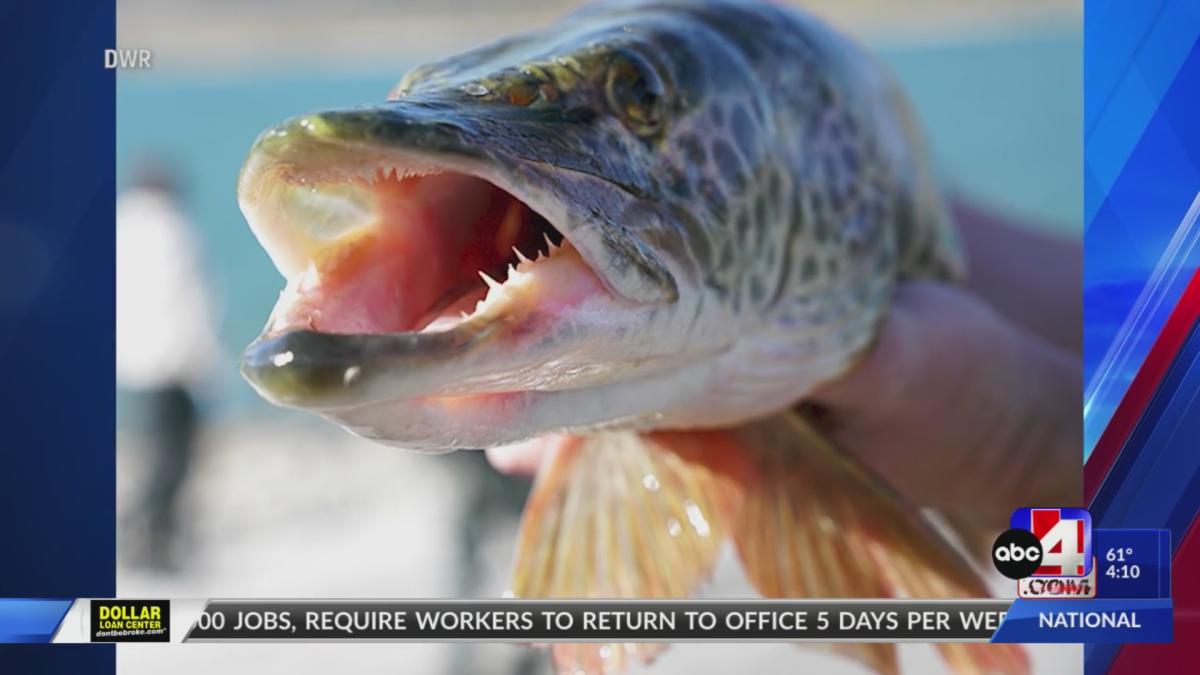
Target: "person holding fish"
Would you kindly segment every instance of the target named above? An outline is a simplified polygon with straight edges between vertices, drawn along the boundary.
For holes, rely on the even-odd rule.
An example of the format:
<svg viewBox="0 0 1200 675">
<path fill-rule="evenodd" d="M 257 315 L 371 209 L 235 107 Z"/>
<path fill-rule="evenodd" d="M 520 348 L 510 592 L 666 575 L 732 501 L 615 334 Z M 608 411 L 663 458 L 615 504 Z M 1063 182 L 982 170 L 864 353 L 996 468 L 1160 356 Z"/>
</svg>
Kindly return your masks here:
<svg viewBox="0 0 1200 675">
<path fill-rule="evenodd" d="M 317 413 L 356 434 L 398 447 L 437 452 L 532 442 L 534 451 L 488 451 L 498 466 L 537 461 L 537 478 L 524 512 L 512 582 L 516 597 L 684 597 L 706 579 L 724 542 L 732 539 L 751 583 L 766 597 L 981 598 L 988 590 L 971 563 L 923 513 L 933 508 L 973 550 L 1018 506 L 1078 500 L 1080 385 L 1064 311 L 1046 304 L 1070 272 L 1032 259 L 1018 275 L 988 237 L 1016 243 L 1021 235 L 984 226 L 956 231 L 905 98 L 889 73 L 859 46 L 814 18 L 773 4 L 707 0 L 634 0 L 593 4 L 551 26 L 412 70 L 378 105 L 305 114 L 266 130 L 255 143 L 238 178 L 239 205 L 287 284 L 261 336 L 242 354 L 241 371 L 261 395 L 278 404 Z M 552 645 L 562 672 L 618 672 L 632 659 L 650 660 L 664 645 Z M 1029 662 L 1018 646 L 944 643 L 937 646 L 949 664 L 964 672 L 1026 672 Z M 835 647 L 882 673 L 898 669 L 892 644 L 840 644 Z"/>
</svg>

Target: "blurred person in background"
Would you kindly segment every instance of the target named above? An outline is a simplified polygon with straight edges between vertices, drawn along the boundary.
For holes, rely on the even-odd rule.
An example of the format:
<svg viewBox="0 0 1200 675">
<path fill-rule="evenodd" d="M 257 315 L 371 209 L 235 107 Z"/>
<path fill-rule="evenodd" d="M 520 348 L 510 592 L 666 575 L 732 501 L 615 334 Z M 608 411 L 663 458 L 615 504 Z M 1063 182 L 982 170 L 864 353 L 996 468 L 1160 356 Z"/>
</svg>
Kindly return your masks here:
<svg viewBox="0 0 1200 675">
<path fill-rule="evenodd" d="M 136 165 L 129 186 L 118 196 L 116 209 L 117 275 L 117 384 L 135 394 L 144 423 L 148 447 L 147 468 L 131 517 L 143 535 L 136 556 L 141 563 L 160 568 L 173 568 L 178 540 L 181 491 L 193 461 L 197 433 L 202 423 L 196 392 L 218 357 L 209 296 L 201 265 L 200 249 L 183 208 L 183 191 L 177 170 L 162 158 L 146 156 Z"/>
</svg>

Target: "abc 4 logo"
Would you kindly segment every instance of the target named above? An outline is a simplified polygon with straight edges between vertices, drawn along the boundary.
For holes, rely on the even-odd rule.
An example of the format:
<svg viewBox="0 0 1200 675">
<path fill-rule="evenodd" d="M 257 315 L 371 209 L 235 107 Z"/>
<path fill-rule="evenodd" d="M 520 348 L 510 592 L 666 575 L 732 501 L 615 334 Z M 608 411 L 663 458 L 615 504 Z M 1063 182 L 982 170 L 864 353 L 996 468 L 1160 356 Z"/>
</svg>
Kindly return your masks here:
<svg viewBox="0 0 1200 675">
<path fill-rule="evenodd" d="M 1011 529 L 1004 532 L 994 542 L 992 551 L 993 563 L 1001 574 L 1013 579 L 1022 579 L 1028 577 L 1083 577 L 1089 574 L 1093 565 L 1091 538 L 1091 516 L 1086 510 L 1065 508 L 1022 508 L 1014 511 L 1010 523 Z"/>
</svg>

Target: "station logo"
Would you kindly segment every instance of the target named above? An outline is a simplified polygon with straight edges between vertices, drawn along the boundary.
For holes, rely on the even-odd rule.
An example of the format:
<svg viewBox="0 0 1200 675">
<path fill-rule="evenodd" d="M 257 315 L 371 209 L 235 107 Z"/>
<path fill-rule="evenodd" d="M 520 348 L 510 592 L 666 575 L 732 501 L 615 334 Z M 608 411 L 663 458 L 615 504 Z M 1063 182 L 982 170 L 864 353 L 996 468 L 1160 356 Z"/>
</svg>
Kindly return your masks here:
<svg viewBox="0 0 1200 675">
<path fill-rule="evenodd" d="M 92 599 L 90 610 L 91 625 L 90 636 L 91 642 L 170 642 L 169 618 L 169 600 L 106 600 Z"/>
<path fill-rule="evenodd" d="M 1093 597 L 1095 592 L 1095 563 L 1092 553 L 1092 526 L 1090 514 L 1085 509 L 1069 508 L 1021 508 L 1014 511 L 1010 520 L 1010 528 L 999 536 L 993 546 L 993 562 L 997 570 L 1012 579 L 1023 580 L 1030 578 L 1047 580 L 1045 584 L 1029 584 L 1019 587 L 1029 594 L 1020 597 L 1043 597 L 1048 594 L 1058 597 Z M 1067 584 L 1063 579 L 1074 579 L 1079 583 Z M 1091 578 L 1090 584 L 1082 581 Z M 1051 585 L 1050 580 L 1059 580 Z"/>
<path fill-rule="evenodd" d="M 1013 528 L 1002 533 L 993 544 L 992 555 L 994 565 L 1004 576 L 1017 580 L 1028 577 L 1039 569 L 1044 555 L 1040 542 L 1029 530 Z"/>
<path fill-rule="evenodd" d="M 1092 521 L 1088 511 L 1076 508 L 1022 508 L 1014 511 L 1010 520 L 1010 527 L 1028 530 L 1040 541 L 1043 555 L 1040 566 L 1030 575 L 1037 577 L 1087 577 L 1094 567 L 1092 548 Z"/>
</svg>

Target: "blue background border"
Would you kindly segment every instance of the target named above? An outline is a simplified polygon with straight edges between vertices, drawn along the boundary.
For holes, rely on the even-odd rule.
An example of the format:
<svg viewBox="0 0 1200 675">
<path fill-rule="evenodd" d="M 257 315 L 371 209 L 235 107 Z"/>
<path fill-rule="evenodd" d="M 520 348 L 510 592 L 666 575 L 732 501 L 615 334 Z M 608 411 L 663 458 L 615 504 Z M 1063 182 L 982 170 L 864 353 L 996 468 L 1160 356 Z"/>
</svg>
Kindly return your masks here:
<svg viewBox="0 0 1200 675">
<path fill-rule="evenodd" d="M 1196 114 L 1200 97 L 1200 6 L 1192 0 L 1085 1 L 1085 367 L 1089 378 L 1119 328 L 1200 190 L 1200 125 Z M 1200 326 L 1194 325 L 1144 409 L 1090 505 L 1096 528 L 1170 528 L 1175 557 L 1195 528 L 1200 499 L 1200 463 L 1195 440 L 1200 432 Z M 1087 645 L 1084 666 L 1086 673 L 1171 671 L 1187 660 L 1185 649 L 1194 648 L 1199 621 L 1180 619 L 1195 608 L 1197 598 L 1176 592 L 1175 607 L 1186 611 L 1176 617 L 1176 644 L 1160 646 Z M 1198 251 L 1179 261 L 1179 278 L 1166 292 L 1161 311 L 1148 326 L 1147 336 L 1135 345 L 1126 371 L 1113 374 L 1121 384 L 1087 421 L 1088 449 L 1107 425 L 1109 413 L 1118 402 L 1200 262 Z M 1175 574 L 1187 574 L 1177 562 Z"/>
<path fill-rule="evenodd" d="M 0 61 L 5 64 L 4 94 L 0 107 L 0 286 L 0 355 L 5 363 L 0 399 L 5 421 L 0 477 L 0 597 L 103 597 L 115 595 L 114 306 L 115 72 L 103 69 L 103 50 L 115 46 L 115 4 L 110 1 L 75 3 L 39 0 L 6 2 L 0 12 Z M 0 650 L 0 671 L 25 673 L 48 672 L 110 673 L 115 671 L 115 650 L 110 646 L 81 645 L 76 647 L 14 646 Z"/>
</svg>

